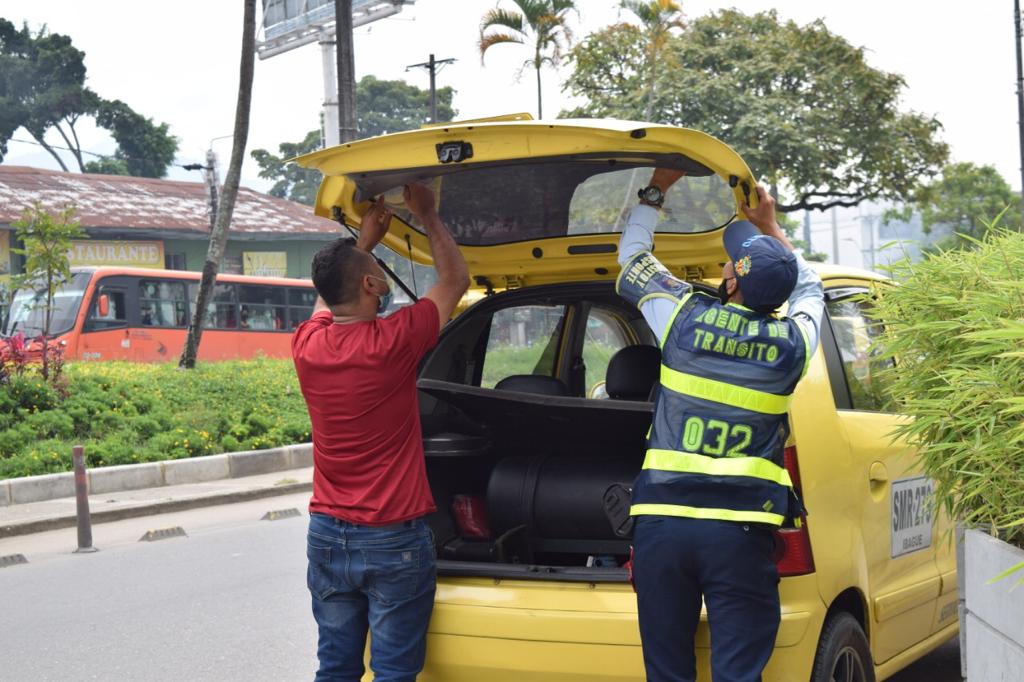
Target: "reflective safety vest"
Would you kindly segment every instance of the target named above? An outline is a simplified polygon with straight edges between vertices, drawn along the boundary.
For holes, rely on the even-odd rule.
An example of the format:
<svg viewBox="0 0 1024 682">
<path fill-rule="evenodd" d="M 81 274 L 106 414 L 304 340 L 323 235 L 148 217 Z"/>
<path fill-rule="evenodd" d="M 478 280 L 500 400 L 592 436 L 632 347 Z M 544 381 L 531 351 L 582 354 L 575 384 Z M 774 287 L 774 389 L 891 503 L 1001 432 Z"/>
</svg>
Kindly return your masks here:
<svg viewBox="0 0 1024 682">
<path fill-rule="evenodd" d="M 644 465 L 633 487 L 631 515 L 659 515 L 722 520 L 780 526 L 791 520 L 798 523 L 803 509 L 792 488 L 792 482 L 783 462 L 784 447 L 789 434 L 788 412 L 791 395 L 810 362 L 809 343 L 801 326 L 792 319 L 768 317 L 736 304 L 722 304 L 717 298 L 696 291 L 682 295 L 661 341 L 662 358 L 660 382 Z"/>
</svg>

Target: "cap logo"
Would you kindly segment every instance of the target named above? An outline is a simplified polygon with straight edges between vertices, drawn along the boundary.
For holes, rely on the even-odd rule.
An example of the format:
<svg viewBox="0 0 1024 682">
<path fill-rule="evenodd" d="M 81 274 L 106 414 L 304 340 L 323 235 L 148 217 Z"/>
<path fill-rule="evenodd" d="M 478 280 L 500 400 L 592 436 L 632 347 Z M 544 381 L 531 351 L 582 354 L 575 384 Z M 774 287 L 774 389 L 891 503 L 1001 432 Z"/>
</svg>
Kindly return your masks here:
<svg viewBox="0 0 1024 682">
<path fill-rule="evenodd" d="M 752 264 L 749 256 L 744 256 L 734 263 L 734 269 L 737 275 L 741 277 L 745 276 L 752 270 Z"/>
<path fill-rule="evenodd" d="M 753 242 L 759 239 L 765 238 L 767 236 L 763 235 L 756 235 L 749 238 L 742 242 L 742 247 L 749 248 L 753 243 Z"/>
</svg>

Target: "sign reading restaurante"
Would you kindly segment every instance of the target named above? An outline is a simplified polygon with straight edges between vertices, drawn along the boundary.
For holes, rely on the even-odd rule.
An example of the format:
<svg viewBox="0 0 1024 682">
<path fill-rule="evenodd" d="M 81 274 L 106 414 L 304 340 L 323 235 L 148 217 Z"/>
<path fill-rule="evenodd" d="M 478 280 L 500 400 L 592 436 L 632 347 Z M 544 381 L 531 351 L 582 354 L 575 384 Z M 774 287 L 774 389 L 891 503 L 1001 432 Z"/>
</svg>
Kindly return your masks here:
<svg viewBox="0 0 1024 682">
<path fill-rule="evenodd" d="M 163 243 L 158 241 L 111 241 L 89 240 L 87 241 L 73 241 L 68 257 L 72 266 L 88 266 L 111 265 L 146 268 L 164 268 L 164 250 Z"/>
</svg>

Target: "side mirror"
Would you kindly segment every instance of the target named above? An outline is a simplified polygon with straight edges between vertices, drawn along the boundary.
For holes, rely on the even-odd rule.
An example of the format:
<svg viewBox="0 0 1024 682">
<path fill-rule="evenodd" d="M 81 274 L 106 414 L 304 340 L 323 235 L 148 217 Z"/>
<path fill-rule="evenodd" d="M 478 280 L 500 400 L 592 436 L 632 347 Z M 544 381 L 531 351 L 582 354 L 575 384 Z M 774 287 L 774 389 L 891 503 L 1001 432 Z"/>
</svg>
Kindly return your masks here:
<svg viewBox="0 0 1024 682">
<path fill-rule="evenodd" d="M 105 318 L 109 316 L 110 311 L 109 296 L 106 294 L 104 294 L 99 297 L 97 306 L 99 317 Z"/>
</svg>

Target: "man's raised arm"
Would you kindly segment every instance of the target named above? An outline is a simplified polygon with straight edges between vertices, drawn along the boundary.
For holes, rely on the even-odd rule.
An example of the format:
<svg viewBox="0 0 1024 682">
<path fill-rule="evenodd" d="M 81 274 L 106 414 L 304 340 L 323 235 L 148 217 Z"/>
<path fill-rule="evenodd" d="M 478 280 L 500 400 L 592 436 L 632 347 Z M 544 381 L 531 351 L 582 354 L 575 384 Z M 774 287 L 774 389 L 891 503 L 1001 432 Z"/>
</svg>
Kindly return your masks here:
<svg viewBox="0 0 1024 682">
<path fill-rule="evenodd" d="M 426 292 L 424 297 L 433 301 L 438 310 L 441 327 L 448 321 L 469 285 L 469 278 L 467 265 L 453 238 L 441 220 L 436 209 L 432 192 L 426 186 L 414 183 L 406 186 L 404 192 L 405 203 L 426 229 L 431 253 L 438 276 L 438 282 Z"/>
</svg>

